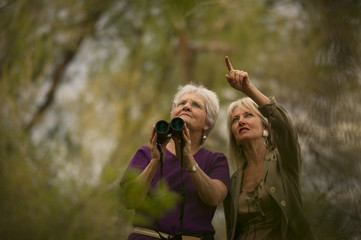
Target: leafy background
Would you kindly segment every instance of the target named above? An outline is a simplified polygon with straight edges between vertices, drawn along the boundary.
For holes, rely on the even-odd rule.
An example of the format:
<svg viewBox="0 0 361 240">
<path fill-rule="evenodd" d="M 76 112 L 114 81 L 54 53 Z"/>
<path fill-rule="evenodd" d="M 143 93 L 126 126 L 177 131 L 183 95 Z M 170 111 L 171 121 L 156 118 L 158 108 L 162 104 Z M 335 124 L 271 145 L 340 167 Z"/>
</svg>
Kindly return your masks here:
<svg viewBox="0 0 361 240">
<path fill-rule="evenodd" d="M 269 96 L 273 95 L 289 112 L 299 132 L 304 159 L 302 181 L 305 213 L 319 239 L 359 239 L 361 235 L 361 157 L 361 99 L 360 38 L 361 0 L 260 0 L 256 1 L 246 0 L 60 0 L 0 0 L 0 239 L 125 239 L 131 230 L 132 211 L 126 210 L 120 202 L 119 182 L 129 161 L 139 146 L 146 144 L 151 127 L 158 119 L 168 119 L 173 96 L 178 86 L 192 81 L 204 85 L 218 94 L 221 102 L 221 113 L 216 127 L 207 141 L 206 148 L 227 153 L 226 108 L 230 102 L 242 96 L 226 85 L 224 56 L 229 55 L 235 68 L 246 70 L 256 86 Z M 220 206 L 213 221 L 217 232 L 216 239 L 225 239 L 224 217 Z"/>
</svg>

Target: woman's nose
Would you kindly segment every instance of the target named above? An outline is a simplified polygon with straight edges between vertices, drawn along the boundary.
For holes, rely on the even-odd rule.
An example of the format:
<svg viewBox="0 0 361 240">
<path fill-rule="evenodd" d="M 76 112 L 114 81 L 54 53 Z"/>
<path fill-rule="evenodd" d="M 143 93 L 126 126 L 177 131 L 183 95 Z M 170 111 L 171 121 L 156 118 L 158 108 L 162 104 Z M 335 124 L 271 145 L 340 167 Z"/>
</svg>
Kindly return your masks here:
<svg viewBox="0 0 361 240">
<path fill-rule="evenodd" d="M 186 103 L 183 107 L 183 111 L 184 110 L 190 111 L 191 110 L 191 106 L 190 103 Z"/>
<path fill-rule="evenodd" d="M 245 123 L 244 118 L 241 118 L 238 120 L 238 124 L 241 126 L 245 125 Z"/>
</svg>

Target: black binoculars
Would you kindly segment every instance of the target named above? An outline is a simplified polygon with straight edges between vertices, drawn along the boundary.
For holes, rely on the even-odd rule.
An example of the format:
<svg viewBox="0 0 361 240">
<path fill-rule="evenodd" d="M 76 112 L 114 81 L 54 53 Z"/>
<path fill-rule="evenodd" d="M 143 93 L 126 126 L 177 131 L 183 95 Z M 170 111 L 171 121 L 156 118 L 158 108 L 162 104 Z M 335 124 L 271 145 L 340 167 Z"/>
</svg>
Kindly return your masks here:
<svg viewBox="0 0 361 240">
<path fill-rule="evenodd" d="M 184 122 L 182 118 L 176 117 L 177 118 L 173 118 L 170 122 L 163 120 L 158 121 L 155 126 L 155 130 L 157 134 L 157 143 L 162 144 L 167 139 L 169 134 L 176 137 L 177 138 L 181 138 L 182 134 L 182 132 L 184 129 Z"/>
</svg>

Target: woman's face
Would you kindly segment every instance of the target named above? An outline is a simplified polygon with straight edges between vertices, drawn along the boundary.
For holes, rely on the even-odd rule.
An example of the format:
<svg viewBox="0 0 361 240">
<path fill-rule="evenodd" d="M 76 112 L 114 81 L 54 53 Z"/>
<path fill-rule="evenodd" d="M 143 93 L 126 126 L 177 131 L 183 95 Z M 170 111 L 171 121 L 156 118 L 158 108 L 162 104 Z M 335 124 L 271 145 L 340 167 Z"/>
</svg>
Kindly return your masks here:
<svg viewBox="0 0 361 240">
<path fill-rule="evenodd" d="M 233 135 L 238 145 L 241 144 L 241 145 L 251 141 L 256 140 L 262 139 L 262 132 L 265 128 L 262 123 L 261 118 L 253 111 L 245 107 L 236 107 L 232 114 L 231 123 L 231 127 Z"/>
<path fill-rule="evenodd" d="M 187 126 L 191 131 L 204 131 L 210 128 L 209 124 L 206 123 L 206 119 L 207 115 L 206 111 L 205 102 L 203 98 L 199 95 L 191 92 L 192 93 L 186 93 L 181 96 L 175 106 L 172 113 L 172 118 L 179 117 L 183 119 Z"/>
</svg>

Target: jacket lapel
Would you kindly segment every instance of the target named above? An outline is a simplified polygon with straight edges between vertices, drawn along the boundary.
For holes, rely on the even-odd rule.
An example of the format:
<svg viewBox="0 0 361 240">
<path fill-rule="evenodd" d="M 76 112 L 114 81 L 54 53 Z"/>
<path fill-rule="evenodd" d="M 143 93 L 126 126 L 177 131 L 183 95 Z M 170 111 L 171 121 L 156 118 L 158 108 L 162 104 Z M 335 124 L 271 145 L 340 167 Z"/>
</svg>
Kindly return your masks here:
<svg viewBox="0 0 361 240">
<path fill-rule="evenodd" d="M 243 176 L 243 171 L 244 165 L 243 165 L 233 174 L 232 178 L 231 193 L 232 197 L 233 195 L 232 199 L 233 201 L 231 205 L 231 215 L 234 220 L 233 222 L 233 226 L 231 226 L 233 234 L 234 235 L 230 238 L 233 239 L 234 239 L 234 237 L 238 215 L 239 199 L 241 187 Z"/>
</svg>

